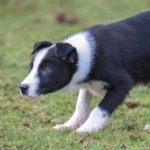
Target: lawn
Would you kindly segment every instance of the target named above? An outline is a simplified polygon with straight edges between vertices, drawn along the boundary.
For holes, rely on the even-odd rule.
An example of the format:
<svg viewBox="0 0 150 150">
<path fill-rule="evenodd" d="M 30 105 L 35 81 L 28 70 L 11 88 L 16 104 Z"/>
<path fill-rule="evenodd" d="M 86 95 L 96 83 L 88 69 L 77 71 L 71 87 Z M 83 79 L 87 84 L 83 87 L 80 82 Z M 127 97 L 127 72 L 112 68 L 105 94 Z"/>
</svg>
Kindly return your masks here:
<svg viewBox="0 0 150 150">
<path fill-rule="evenodd" d="M 149 9 L 150 7 L 150 0 L 120 0 L 116 1 L 112 0 L 52 0 L 1 0 L 0 3 L 0 72 L 0 150 L 78 150 L 82 149 L 97 150 L 150 150 L 150 131 L 143 130 L 146 124 L 150 123 L 150 90 L 146 87 L 141 86 L 134 88 L 124 102 L 113 114 L 104 129 L 96 133 L 82 134 L 78 134 L 70 130 L 58 131 L 51 130 L 53 126 L 59 123 L 63 123 L 72 115 L 76 101 L 77 96 L 77 92 L 73 93 L 50 94 L 30 100 L 20 96 L 18 87 L 20 83 L 27 74 L 30 59 L 30 55 L 34 43 L 41 40 L 50 40 L 54 42 L 59 41 L 71 34 L 97 23 L 108 23 L 119 20 Z M 98 98 L 93 101 L 92 108 L 99 102 Z"/>
</svg>

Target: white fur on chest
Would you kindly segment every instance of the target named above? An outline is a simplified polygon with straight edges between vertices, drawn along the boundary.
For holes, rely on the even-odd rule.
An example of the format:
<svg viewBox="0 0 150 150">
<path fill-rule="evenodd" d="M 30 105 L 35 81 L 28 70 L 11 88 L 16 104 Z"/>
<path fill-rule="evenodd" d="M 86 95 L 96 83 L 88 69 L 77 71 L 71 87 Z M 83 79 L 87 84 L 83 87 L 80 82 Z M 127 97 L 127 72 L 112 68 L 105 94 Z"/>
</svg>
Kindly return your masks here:
<svg viewBox="0 0 150 150">
<path fill-rule="evenodd" d="M 94 82 L 82 84 L 81 88 L 86 89 L 91 93 L 92 93 L 92 95 L 97 97 L 101 95 L 102 95 L 102 96 L 106 94 L 106 89 L 104 87 L 109 84 L 105 83 L 107 82 L 99 81 L 94 81 Z"/>
<path fill-rule="evenodd" d="M 106 93 L 106 90 L 104 90 L 104 87 L 109 84 L 105 83 L 107 82 L 99 81 L 91 81 L 86 83 L 82 83 L 88 76 L 94 63 L 95 46 L 95 42 L 93 37 L 91 33 L 87 31 L 85 32 L 81 32 L 72 36 L 62 42 L 64 42 L 69 43 L 76 48 L 78 57 L 77 69 L 68 85 L 67 85 L 58 91 L 70 91 L 74 90 L 85 89 L 89 91 L 94 96 L 98 96 Z"/>
</svg>

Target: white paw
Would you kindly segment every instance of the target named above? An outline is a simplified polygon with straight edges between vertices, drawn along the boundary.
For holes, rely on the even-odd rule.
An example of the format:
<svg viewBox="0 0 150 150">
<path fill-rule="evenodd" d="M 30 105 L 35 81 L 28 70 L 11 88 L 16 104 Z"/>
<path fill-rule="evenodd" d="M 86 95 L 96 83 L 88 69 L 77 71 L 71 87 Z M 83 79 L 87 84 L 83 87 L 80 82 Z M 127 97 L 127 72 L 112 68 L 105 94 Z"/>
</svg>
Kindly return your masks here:
<svg viewBox="0 0 150 150">
<path fill-rule="evenodd" d="M 150 124 L 147 124 L 144 129 L 145 130 L 149 130 L 150 132 Z"/>
<path fill-rule="evenodd" d="M 82 126 L 76 130 L 77 133 L 81 133 L 94 132 L 99 130 L 99 128 L 95 128 L 91 126 L 91 127 Z"/>
<path fill-rule="evenodd" d="M 72 122 L 65 122 L 67 123 L 57 125 L 53 127 L 53 129 L 60 130 L 67 129 L 65 128 L 72 129 L 77 129 L 80 125 L 78 123 Z"/>
<path fill-rule="evenodd" d="M 66 123 L 57 125 L 52 128 L 55 129 L 60 130 L 68 128 L 71 129 L 77 129 L 78 128 L 84 123 L 85 117 L 83 119 L 83 115 L 81 118 L 79 115 L 75 115 L 71 117 Z"/>
<path fill-rule="evenodd" d="M 88 119 L 85 123 L 86 124 L 84 124 L 75 131 L 79 133 L 93 132 L 99 131 L 99 130 L 103 128 L 103 124 L 100 123 L 102 122 L 96 123 L 92 122 L 94 123 L 90 122 L 89 121 Z"/>
<path fill-rule="evenodd" d="M 103 127 L 106 123 L 107 119 L 108 121 L 108 116 L 107 112 L 103 110 L 98 107 L 96 107 L 91 113 L 88 119 L 81 127 L 76 130 L 76 132 L 80 133 L 87 132 L 91 132 L 98 131 L 103 128 Z"/>
<path fill-rule="evenodd" d="M 54 125 L 53 129 L 60 130 L 62 130 L 66 128 L 65 124 L 59 124 L 55 126 Z"/>
</svg>

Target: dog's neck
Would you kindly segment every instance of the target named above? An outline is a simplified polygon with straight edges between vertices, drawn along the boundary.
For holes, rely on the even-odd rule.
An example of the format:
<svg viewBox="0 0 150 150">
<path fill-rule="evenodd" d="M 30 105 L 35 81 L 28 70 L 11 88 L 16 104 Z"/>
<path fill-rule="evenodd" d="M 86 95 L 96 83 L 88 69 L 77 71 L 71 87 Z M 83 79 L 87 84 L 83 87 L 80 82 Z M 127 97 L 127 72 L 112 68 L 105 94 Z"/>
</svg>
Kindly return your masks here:
<svg viewBox="0 0 150 150">
<path fill-rule="evenodd" d="M 63 41 L 64 42 L 69 43 L 76 48 L 78 56 L 77 70 L 73 76 L 71 82 L 71 84 L 75 84 L 79 83 L 83 81 L 87 78 L 89 73 L 90 73 L 92 66 L 94 57 L 95 43 L 94 39 L 90 33 L 86 31 L 82 32 L 81 32 L 70 37 Z"/>
</svg>

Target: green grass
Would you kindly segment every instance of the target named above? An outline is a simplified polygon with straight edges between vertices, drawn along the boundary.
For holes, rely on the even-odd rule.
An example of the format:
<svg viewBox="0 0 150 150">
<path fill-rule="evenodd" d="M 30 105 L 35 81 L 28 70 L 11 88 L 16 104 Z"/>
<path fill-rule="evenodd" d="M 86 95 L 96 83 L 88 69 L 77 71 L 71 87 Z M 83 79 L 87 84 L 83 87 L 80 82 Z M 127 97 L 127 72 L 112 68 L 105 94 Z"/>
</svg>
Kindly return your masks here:
<svg viewBox="0 0 150 150">
<path fill-rule="evenodd" d="M 115 21 L 149 9 L 150 5 L 149 0 L 133 0 L 135 1 L 120 0 L 116 1 L 112 0 L 70 0 L 66 1 L 60 0 L 23 0 L 1 0 L 0 3 L 0 71 L 0 150 L 53 150 L 75 150 L 86 149 L 95 150 L 99 149 L 104 150 L 150 150 L 150 132 L 143 130 L 144 126 L 150 122 L 149 112 L 150 108 L 150 101 L 149 103 L 150 91 L 148 88 L 140 87 L 134 88 L 126 99 L 126 101 L 114 112 L 105 128 L 97 133 L 83 134 L 78 134 L 69 130 L 61 131 L 53 131 L 51 128 L 56 124 L 65 122 L 70 117 L 73 112 L 77 97 L 77 93 L 66 94 L 66 93 L 43 96 L 33 100 L 28 100 L 20 96 L 18 86 L 22 80 L 28 73 L 28 66 L 30 59 L 30 55 L 34 43 L 41 40 L 59 41 L 71 34 L 81 30 L 82 29 L 97 23 L 107 23 Z M 68 18 L 75 19 L 79 22 L 76 24 L 60 24 L 56 22 L 56 15 L 61 12 L 66 13 Z M 137 107 L 133 109 L 127 107 L 127 103 L 136 103 Z M 98 99 L 93 102 L 92 108 L 100 101 Z"/>
</svg>

